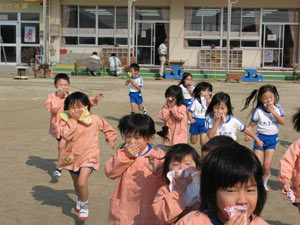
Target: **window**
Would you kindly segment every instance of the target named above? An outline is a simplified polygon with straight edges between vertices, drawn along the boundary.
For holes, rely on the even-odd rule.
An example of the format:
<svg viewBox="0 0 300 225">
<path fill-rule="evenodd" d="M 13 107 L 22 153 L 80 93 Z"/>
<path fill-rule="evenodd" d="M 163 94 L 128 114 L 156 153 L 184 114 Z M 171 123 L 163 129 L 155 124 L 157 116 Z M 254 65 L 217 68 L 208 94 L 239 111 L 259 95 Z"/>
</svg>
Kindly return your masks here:
<svg viewBox="0 0 300 225">
<path fill-rule="evenodd" d="M 279 22 L 281 23 L 286 22 L 293 22 L 298 23 L 299 21 L 299 11 L 294 10 L 280 9 L 264 9 L 262 13 L 262 16 L 263 22 Z"/>
<path fill-rule="evenodd" d="M 3 20 L 17 20 L 17 13 L 0 13 L 0 21 Z"/>
<path fill-rule="evenodd" d="M 62 5 L 62 45 L 114 45 L 117 43 L 120 45 L 127 45 L 127 36 L 128 31 L 127 26 L 127 7 L 104 6 L 74 6 Z"/>
<path fill-rule="evenodd" d="M 40 20 L 39 15 L 39 13 L 21 13 L 21 20 L 24 21 L 38 21 Z"/>
<path fill-rule="evenodd" d="M 154 21 L 161 20 L 159 21 L 165 20 L 169 21 L 169 9 L 165 8 L 136 8 L 135 15 L 135 20 L 141 20 L 145 21 L 146 20 Z"/>
<path fill-rule="evenodd" d="M 208 47 L 212 46 L 219 47 L 226 47 L 227 43 L 226 39 L 227 35 L 227 28 L 228 12 L 227 8 L 221 9 L 192 8 L 191 8 L 185 8 L 185 14 L 184 37 L 185 37 L 184 44 L 185 47 Z M 248 47 L 259 47 L 260 33 L 260 9 L 251 9 L 233 8 L 231 14 L 230 40 L 231 39 L 230 45 L 237 48 Z"/>
</svg>

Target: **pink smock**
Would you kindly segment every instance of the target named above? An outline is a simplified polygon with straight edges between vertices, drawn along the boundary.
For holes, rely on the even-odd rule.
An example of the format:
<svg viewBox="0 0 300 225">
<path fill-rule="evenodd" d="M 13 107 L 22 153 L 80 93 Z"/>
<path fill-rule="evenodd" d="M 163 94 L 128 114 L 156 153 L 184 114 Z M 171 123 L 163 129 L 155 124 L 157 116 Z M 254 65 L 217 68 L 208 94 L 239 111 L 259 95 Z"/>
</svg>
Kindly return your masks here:
<svg viewBox="0 0 300 225">
<path fill-rule="evenodd" d="M 69 170 L 78 171 L 82 167 L 92 167 L 96 170 L 100 169 L 99 168 L 100 160 L 100 156 L 98 132 L 100 131 L 104 132 L 105 140 L 110 143 L 114 143 L 117 139 L 117 135 L 113 129 L 105 120 L 100 117 L 95 115 L 91 115 L 93 123 L 89 125 L 86 125 L 82 123 L 75 120 L 71 119 L 67 121 L 61 120 L 61 135 L 66 141 L 66 146 L 60 155 L 59 162 L 59 167 L 61 167 Z M 70 164 L 64 164 L 61 158 L 65 155 L 74 155 L 74 163 Z"/>
<path fill-rule="evenodd" d="M 154 201 L 152 205 L 155 214 L 164 225 L 171 224 L 175 223 L 176 221 L 191 211 L 192 208 L 187 208 L 185 204 L 184 197 L 184 196 L 175 191 L 170 192 L 169 189 L 169 185 L 163 185 L 159 190 L 155 197 Z"/>
<path fill-rule="evenodd" d="M 169 146 L 171 146 L 180 143 L 187 143 L 188 138 L 187 133 L 187 117 L 186 106 L 184 105 L 178 106 L 176 105 L 171 108 L 168 108 L 164 106 L 160 111 L 158 115 L 159 119 L 160 119 L 164 122 L 165 126 L 168 126 L 168 133 L 167 138 L 164 138 L 164 145 Z"/>
<path fill-rule="evenodd" d="M 300 203 L 300 138 L 290 145 L 290 146 L 287 150 L 282 158 L 281 157 L 279 168 L 279 174 L 278 179 L 280 184 L 283 185 L 286 183 L 293 185 L 293 189 L 295 196 L 295 202 Z"/>
<path fill-rule="evenodd" d="M 124 149 L 120 149 L 106 162 L 105 169 L 105 173 L 108 178 L 113 179 L 119 178 L 116 188 L 110 202 L 109 221 L 109 225 L 159 225 L 161 224 L 154 214 L 152 207 L 152 203 L 158 190 L 163 184 L 161 176 L 156 176 L 148 169 L 146 165 L 149 164 L 149 160 L 143 156 L 139 156 L 133 159 L 127 157 Z M 165 154 L 161 149 L 153 148 L 146 155 L 147 157 L 151 155 L 161 159 Z M 159 165 L 162 166 L 164 160 L 160 160 Z"/>
<path fill-rule="evenodd" d="M 213 223 L 212 223 L 207 215 L 198 211 L 193 211 L 188 214 L 176 223 L 176 225 L 213 225 Z M 252 220 L 249 225 L 267 225 L 269 224 L 259 217 L 254 215 L 252 215 Z"/>
<path fill-rule="evenodd" d="M 63 98 L 59 97 L 56 93 L 52 93 L 48 95 L 48 98 L 45 104 L 45 106 L 50 114 L 51 114 L 50 121 L 49 134 L 53 136 L 55 138 L 60 138 L 60 122 L 61 118 L 60 118 L 59 114 L 64 111 L 64 103 L 67 96 Z M 94 98 L 89 98 L 91 105 L 92 106 L 98 105 L 96 104 L 99 103 L 95 101 Z"/>
</svg>

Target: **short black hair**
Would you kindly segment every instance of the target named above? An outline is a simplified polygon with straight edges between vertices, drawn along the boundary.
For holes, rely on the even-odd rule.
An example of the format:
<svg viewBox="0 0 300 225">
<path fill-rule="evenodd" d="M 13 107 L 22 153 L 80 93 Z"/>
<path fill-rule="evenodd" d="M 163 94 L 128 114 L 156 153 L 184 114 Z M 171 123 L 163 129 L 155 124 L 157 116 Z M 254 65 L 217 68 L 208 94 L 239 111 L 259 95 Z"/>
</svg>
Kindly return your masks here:
<svg viewBox="0 0 300 225">
<path fill-rule="evenodd" d="M 133 68 L 135 70 L 133 71 L 138 71 L 139 73 L 140 68 L 138 64 L 136 63 L 132 63 L 129 67 L 129 68 Z"/>
<path fill-rule="evenodd" d="M 64 110 L 69 110 L 70 106 L 76 104 L 77 101 L 81 102 L 84 106 L 88 106 L 88 110 L 90 110 L 91 104 L 87 95 L 81 92 L 75 92 L 71 94 L 66 98 L 64 105 Z"/>
<path fill-rule="evenodd" d="M 201 152 L 209 152 L 221 146 L 222 146 L 236 142 L 231 138 L 231 137 L 223 135 L 219 135 L 214 137 L 204 144 L 201 149 Z"/>
<path fill-rule="evenodd" d="M 228 113 L 226 114 L 231 115 L 233 115 L 232 111 L 233 109 L 230 98 L 229 94 L 222 92 L 217 92 L 213 97 L 207 109 L 206 114 L 207 115 L 212 115 L 213 113 L 213 108 L 215 105 L 219 105 L 222 102 L 224 102 L 227 107 Z"/>
<path fill-rule="evenodd" d="M 60 73 L 56 75 L 54 79 L 54 84 L 55 86 L 60 79 L 66 80 L 70 85 L 70 80 L 68 75 L 64 73 Z"/>
<path fill-rule="evenodd" d="M 114 53 L 112 53 L 111 56 L 116 56 L 116 54 Z"/>
<path fill-rule="evenodd" d="M 219 147 L 209 153 L 204 159 L 201 166 L 200 196 L 201 200 L 200 211 L 207 214 L 210 214 L 218 219 L 217 215 L 218 209 L 216 196 L 219 189 L 231 187 L 240 182 L 243 183 L 247 183 L 249 179 L 254 178 L 257 185 L 257 191 L 258 193 L 257 204 L 253 214 L 259 216 L 266 201 L 266 191 L 263 184 L 263 169 L 259 160 L 251 150 L 235 142 L 228 145 Z"/>
<path fill-rule="evenodd" d="M 201 102 L 200 93 L 200 91 L 204 90 L 209 89 L 210 92 L 214 91 L 213 90 L 213 88 L 211 84 L 207 82 L 199 82 L 196 86 L 193 91 L 194 97 L 194 98 L 198 98 Z"/>
<path fill-rule="evenodd" d="M 144 114 L 140 114 L 139 113 L 135 114 L 132 114 L 124 116 L 119 120 L 118 129 L 119 129 L 122 136 L 132 133 L 140 135 L 144 138 L 149 138 L 156 133 L 155 129 L 155 125 L 153 119 L 149 116 Z"/>
<path fill-rule="evenodd" d="M 187 144 L 177 144 L 170 147 L 169 148 L 167 153 L 166 153 L 164 162 L 162 175 L 164 180 L 165 180 L 166 184 L 169 184 L 169 181 L 167 177 L 167 173 L 169 172 L 169 166 L 172 160 L 180 162 L 182 161 L 184 157 L 191 154 L 194 161 L 197 169 L 200 169 L 201 165 L 201 160 L 199 155 L 195 149 L 191 146 Z"/>
<path fill-rule="evenodd" d="M 178 85 L 183 84 L 184 86 L 185 80 L 186 79 L 190 76 L 192 77 L 192 74 L 188 72 L 184 72 L 181 80 L 179 83 L 180 84 Z"/>
<path fill-rule="evenodd" d="M 93 55 L 97 55 L 99 54 L 95 51 L 91 54 Z"/>
<path fill-rule="evenodd" d="M 176 105 L 179 106 L 184 104 L 184 100 L 182 92 L 182 89 L 177 85 L 172 85 L 170 86 L 169 86 L 165 92 L 165 98 L 167 98 L 171 96 L 175 96 L 176 100 Z"/>
</svg>

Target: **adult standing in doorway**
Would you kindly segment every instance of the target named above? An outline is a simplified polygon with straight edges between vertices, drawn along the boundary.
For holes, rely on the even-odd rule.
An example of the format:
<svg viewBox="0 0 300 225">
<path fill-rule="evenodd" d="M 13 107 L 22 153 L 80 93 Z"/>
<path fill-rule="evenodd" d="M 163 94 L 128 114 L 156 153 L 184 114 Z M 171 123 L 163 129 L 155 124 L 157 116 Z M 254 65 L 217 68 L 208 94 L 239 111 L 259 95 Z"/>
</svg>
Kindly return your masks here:
<svg viewBox="0 0 300 225">
<path fill-rule="evenodd" d="M 167 63 L 168 47 L 168 41 L 166 38 L 165 41 L 162 43 L 160 45 L 158 49 L 159 56 L 160 60 L 160 78 L 164 77 L 165 67 L 166 63 Z"/>
</svg>

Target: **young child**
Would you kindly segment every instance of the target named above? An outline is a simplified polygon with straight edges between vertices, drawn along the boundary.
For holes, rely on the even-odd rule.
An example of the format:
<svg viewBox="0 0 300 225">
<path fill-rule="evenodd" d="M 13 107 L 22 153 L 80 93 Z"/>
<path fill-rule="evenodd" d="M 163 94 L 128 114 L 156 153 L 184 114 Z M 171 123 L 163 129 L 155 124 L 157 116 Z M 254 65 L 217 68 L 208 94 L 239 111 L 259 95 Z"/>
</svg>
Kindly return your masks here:
<svg viewBox="0 0 300 225">
<path fill-rule="evenodd" d="M 165 125 L 162 130 L 167 134 L 167 138 L 164 138 L 164 146 L 171 146 L 178 143 L 187 143 L 187 117 L 186 106 L 185 108 L 182 92 L 180 87 L 176 85 L 171 85 L 173 86 L 168 87 L 165 93 L 166 102 L 163 107 L 160 111 L 158 115 L 159 119 L 163 121 Z M 166 135 L 161 135 L 164 136 Z"/>
<path fill-rule="evenodd" d="M 110 201 L 109 222 L 110 225 L 130 225 L 134 224 L 143 225 L 157 225 L 161 223 L 156 219 L 151 205 L 158 190 L 163 184 L 160 176 L 155 176 L 148 168 L 151 161 L 146 157 L 163 158 L 165 154 L 161 149 L 152 148 L 151 144 L 155 136 L 156 131 L 155 130 L 154 122 L 151 117 L 141 114 L 131 114 L 121 118 L 118 125 L 121 134 L 125 140 L 125 146 L 119 150 L 106 162 L 105 169 L 105 173 L 108 178 L 113 179 L 119 178 L 115 191 Z M 164 160 L 157 160 L 157 165 L 161 167 Z"/>
<path fill-rule="evenodd" d="M 99 145 L 98 132 L 101 131 L 104 133 L 106 140 L 111 148 L 114 148 L 117 137 L 115 132 L 111 126 L 99 116 L 89 114 L 90 106 L 90 102 L 88 98 L 84 93 L 78 92 L 74 92 L 66 98 L 64 108 L 66 111 L 60 114 L 61 118 L 61 136 L 66 142 L 66 146 L 60 155 L 59 162 L 59 167 L 69 170 L 70 173 L 73 180 L 75 190 L 78 195 L 78 200 L 76 206 L 76 211 L 79 212 L 79 220 L 84 220 L 88 219 L 88 179 L 93 170 L 98 170 L 100 161 L 99 156 Z"/>
<path fill-rule="evenodd" d="M 225 135 L 230 137 L 236 140 L 236 132 L 239 131 L 243 132 L 251 137 L 258 142 L 258 148 L 262 148 L 263 142 L 254 134 L 252 130 L 247 127 L 244 123 L 237 118 L 238 117 L 233 116 L 232 109 L 233 109 L 231 103 L 230 97 L 227 93 L 221 92 L 217 92 L 213 97 L 211 101 L 205 114 L 209 116 L 206 121 L 207 134 L 209 138 L 220 135 Z"/>
<path fill-rule="evenodd" d="M 187 108 L 189 108 L 191 105 L 193 96 L 193 92 L 194 86 L 192 84 L 192 77 L 191 73 L 185 72 L 184 72 L 181 80 L 179 84 L 179 86 L 182 90 L 183 97 L 184 99 L 184 103 Z"/>
<path fill-rule="evenodd" d="M 199 201 L 193 205 L 188 207 L 185 202 L 184 195 L 186 191 L 188 186 L 191 182 L 191 176 L 184 176 L 184 174 L 176 176 L 174 184 L 174 190 L 171 192 L 169 186 L 170 182 L 167 176 L 168 171 L 192 169 L 199 171 L 201 166 L 200 157 L 194 148 L 186 144 L 177 144 L 172 146 L 171 146 L 166 154 L 163 169 L 162 175 L 165 182 L 165 185 L 160 188 L 157 193 L 152 206 L 155 213 L 161 222 L 161 224 L 172 224 L 192 210 L 199 208 Z"/>
<path fill-rule="evenodd" d="M 253 90 L 250 94 L 245 101 L 244 110 L 248 107 L 254 97 L 254 103 L 257 102 L 256 107 L 252 109 L 252 115 L 251 120 L 248 127 L 251 131 L 256 124 L 257 126 L 257 135 L 262 142 L 263 140 L 264 146 L 259 146 L 255 141 L 253 148 L 254 152 L 259 159 L 263 166 L 264 170 L 264 185 L 267 191 L 268 189 L 267 183 L 270 175 L 270 171 L 271 165 L 278 140 L 279 124 L 284 125 L 285 122 L 284 113 L 280 105 L 277 104 L 279 100 L 279 95 L 275 86 L 271 85 L 264 85 L 257 89 Z M 250 140 L 246 135 L 245 140 Z"/>
<path fill-rule="evenodd" d="M 140 68 L 138 64 L 134 63 L 130 65 L 129 69 L 131 76 L 129 80 L 126 80 L 125 84 L 126 86 L 130 85 L 129 86 L 130 93 L 129 94 L 131 106 L 131 113 L 135 113 L 136 104 L 137 106 L 138 104 L 138 109 L 145 114 L 147 114 L 147 111 L 144 105 L 143 104 L 143 99 L 141 89 L 142 91 L 143 83 L 143 78 L 139 76 L 139 70 Z"/>
<path fill-rule="evenodd" d="M 58 142 L 58 158 L 61 151 L 65 146 L 65 142 L 61 137 L 60 130 L 60 126 L 59 126 L 61 118 L 59 116 L 62 111 L 63 113 L 64 107 L 64 103 L 66 98 L 70 93 L 69 94 L 70 81 L 68 75 L 64 74 L 65 73 L 60 73 L 55 76 L 54 81 L 54 85 L 56 89 L 56 92 L 49 94 L 48 98 L 45 104 L 46 107 L 51 114 L 49 132 L 49 134 L 53 136 Z M 98 101 L 104 96 L 100 93 L 94 98 L 90 98 L 91 104 L 93 106 L 98 104 Z M 53 172 L 53 176 L 60 177 L 61 177 L 62 168 L 60 168 L 56 166 L 56 170 Z"/>
<path fill-rule="evenodd" d="M 223 135 L 219 135 L 214 137 L 204 144 L 201 149 L 201 160 L 203 160 L 206 155 L 211 151 L 219 147 L 227 145 L 235 142 L 231 137 Z"/>
<path fill-rule="evenodd" d="M 198 136 L 200 133 L 200 146 L 203 146 L 206 142 L 206 132 L 205 123 L 206 119 L 205 114 L 209 104 L 211 101 L 212 86 L 210 83 L 206 82 L 201 82 L 199 83 L 198 83 L 193 91 L 194 99 L 188 111 L 188 118 L 191 124 L 189 131 L 191 135 L 191 142 L 192 144 L 196 144 L 198 140 Z"/>
<path fill-rule="evenodd" d="M 298 139 L 292 144 L 291 144 L 280 161 L 279 170 L 278 180 L 282 187 L 282 192 L 285 196 L 289 193 L 293 193 L 294 192 L 295 199 L 293 200 L 292 201 L 294 205 L 298 207 L 299 214 L 300 212 L 300 139 Z M 293 117 L 293 122 L 294 128 L 298 133 L 300 130 L 300 108 L 299 110 L 298 108 L 297 113 L 295 113 Z M 290 188 L 292 184 L 293 188 Z"/>
<path fill-rule="evenodd" d="M 265 221 L 259 217 L 266 200 L 266 192 L 263 185 L 263 170 L 259 161 L 251 150 L 235 142 L 231 144 L 220 147 L 212 151 L 205 157 L 201 166 L 200 196 L 201 200 L 200 211 L 193 211 L 181 219 L 176 225 L 220 225 L 224 224 L 237 225 L 268 225 Z"/>
</svg>

